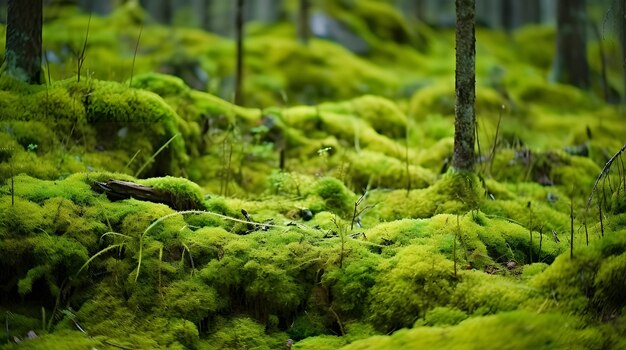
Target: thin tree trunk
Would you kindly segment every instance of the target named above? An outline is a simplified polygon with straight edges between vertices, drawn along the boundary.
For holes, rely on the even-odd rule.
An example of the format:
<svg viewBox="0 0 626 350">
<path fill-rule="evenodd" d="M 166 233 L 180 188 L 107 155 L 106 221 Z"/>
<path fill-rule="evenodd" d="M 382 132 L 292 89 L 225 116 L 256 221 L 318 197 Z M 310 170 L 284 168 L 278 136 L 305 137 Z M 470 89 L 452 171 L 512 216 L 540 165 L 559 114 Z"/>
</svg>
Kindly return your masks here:
<svg viewBox="0 0 626 350">
<path fill-rule="evenodd" d="M 455 112 L 455 128 L 454 151 L 452 166 L 459 170 L 472 170 L 474 163 L 475 121 L 475 6 L 475 0 L 456 0 L 456 61 L 455 84 L 456 95 Z"/>
<path fill-rule="evenodd" d="M 9 0 L 7 15 L 6 47 L 5 62 L 8 74 L 15 77 L 20 80 L 33 84 L 41 84 L 42 35 L 43 14 L 42 0 Z"/>
<path fill-rule="evenodd" d="M 556 56 L 553 71 L 553 77 L 555 81 L 573 85 L 582 89 L 586 89 L 590 87 L 589 70 L 586 52 L 586 11 L 585 0 L 558 0 L 557 7 L 557 41 Z"/>
<path fill-rule="evenodd" d="M 242 94 L 243 75 L 244 47 L 244 0 L 237 0 L 236 16 L 235 20 L 236 38 L 236 73 L 235 90 L 234 103 L 238 105 L 242 105 L 244 100 Z"/>
<path fill-rule="evenodd" d="M 310 34 L 309 12 L 310 8 L 310 4 L 309 0 L 299 0 L 298 36 L 300 40 L 303 44 L 307 45 L 309 40 Z"/>
<path fill-rule="evenodd" d="M 618 26 L 618 35 L 620 39 L 620 43 L 622 44 L 622 66 L 624 69 L 624 95 L 622 101 L 626 103 L 626 0 L 618 0 L 618 4 L 619 8 L 618 13 L 619 18 L 617 22 Z"/>
</svg>

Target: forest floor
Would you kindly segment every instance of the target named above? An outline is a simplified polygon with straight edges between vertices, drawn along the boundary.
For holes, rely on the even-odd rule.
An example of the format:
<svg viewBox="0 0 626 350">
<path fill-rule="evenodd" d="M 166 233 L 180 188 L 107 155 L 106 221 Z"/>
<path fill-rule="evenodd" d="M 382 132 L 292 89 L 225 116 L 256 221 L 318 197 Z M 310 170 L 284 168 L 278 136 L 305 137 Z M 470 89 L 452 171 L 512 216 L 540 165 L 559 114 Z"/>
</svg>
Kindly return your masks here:
<svg viewBox="0 0 626 350">
<path fill-rule="evenodd" d="M 380 2 L 381 9 L 362 9 L 356 19 L 375 12 L 379 27 L 364 28 L 339 9 L 333 14 L 360 29 L 369 51 L 358 56 L 332 42 L 314 39 L 306 46 L 296 41 L 292 25 L 249 26 L 246 47 L 245 106 L 235 106 L 226 97 L 233 88 L 234 43 L 198 30 L 146 25 L 136 54 L 137 40 L 144 14 L 128 4 L 108 18 L 91 18 L 69 12 L 49 13 L 44 32 L 48 84 L 33 87 L 0 75 L 0 311 L 6 325 L 0 328 L 0 347 L 8 349 L 339 349 L 469 348 L 502 349 L 557 348 L 580 349 L 626 348 L 624 310 L 626 303 L 626 172 L 622 153 L 626 134 L 624 108 L 601 100 L 603 86 L 616 94 L 623 93 L 620 64 L 607 66 L 610 79 L 587 92 L 548 81 L 553 51 L 554 29 L 528 26 L 510 34 L 477 29 L 477 83 L 478 155 L 475 173 L 456 172 L 448 167 L 452 155 L 454 115 L 454 32 L 419 27 L 417 37 Z M 82 67 L 74 55 L 84 44 L 87 22 L 90 29 Z M 601 62 L 590 60 L 592 74 L 600 75 Z M 599 44 L 590 43 L 590 57 L 599 57 Z"/>
</svg>

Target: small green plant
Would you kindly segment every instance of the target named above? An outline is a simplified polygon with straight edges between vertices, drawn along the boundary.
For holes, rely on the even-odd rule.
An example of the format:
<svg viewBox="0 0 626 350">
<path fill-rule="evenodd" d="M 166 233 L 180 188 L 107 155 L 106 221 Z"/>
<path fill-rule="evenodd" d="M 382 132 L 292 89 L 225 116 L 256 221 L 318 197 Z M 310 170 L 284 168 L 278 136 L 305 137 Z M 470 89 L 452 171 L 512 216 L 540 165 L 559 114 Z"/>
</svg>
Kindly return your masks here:
<svg viewBox="0 0 626 350">
<path fill-rule="evenodd" d="M 87 44 L 88 40 L 91 21 L 92 17 L 92 13 L 90 11 L 87 27 L 82 49 L 80 53 L 78 54 L 77 59 L 77 82 L 80 82 L 81 73 L 84 62 L 85 61 Z"/>
<path fill-rule="evenodd" d="M 136 43 L 133 58 L 129 82 L 129 87 L 132 87 L 132 83 L 134 72 L 135 63 L 141 37 L 143 30 L 143 23 L 140 27 L 140 28 Z"/>
<path fill-rule="evenodd" d="M 336 229 L 341 241 L 340 251 L 339 268 L 343 268 L 343 262 L 345 255 L 345 246 L 347 238 L 347 225 L 343 223 L 338 219 L 336 215 L 331 219 L 331 220 L 334 225 L 335 225 Z"/>
<path fill-rule="evenodd" d="M 331 153 L 333 149 L 332 147 L 323 147 L 317 151 L 318 156 L 323 159 L 324 167 L 327 173 L 330 169 L 329 160 Z"/>
</svg>

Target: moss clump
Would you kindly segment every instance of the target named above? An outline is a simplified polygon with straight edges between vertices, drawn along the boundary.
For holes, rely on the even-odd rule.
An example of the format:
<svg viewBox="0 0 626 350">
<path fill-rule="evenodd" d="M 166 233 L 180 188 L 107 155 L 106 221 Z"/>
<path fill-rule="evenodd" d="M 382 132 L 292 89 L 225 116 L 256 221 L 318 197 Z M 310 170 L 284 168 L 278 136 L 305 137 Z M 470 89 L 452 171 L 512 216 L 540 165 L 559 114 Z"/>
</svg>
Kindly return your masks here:
<svg viewBox="0 0 626 350">
<path fill-rule="evenodd" d="M 220 306 L 220 300 L 215 290 L 197 279 L 179 280 L 172 283 L 163 289 L 163 305 L 170 317 L 185 319 L 197 323 L 213 314 Z"/>
<path fill-rule="evenodd" d="M 394 329 L 411 326 L 419 317 L 423 317 L 427 310 L 438 305 L 444 305 L 448 303 L 452 294 L 453 286 L 452 262 L 441 255 L 435 253 L 427 247 L 416 245 L 401 250 L 396 256 L 382 263 L 379 268 L 381 271 L 376 279 L 376 283 L 370 291 L 369 310 L 370 319 L 378 328 L 388 331 Z"/>
<path fill-rule="evenodd" d="M 597 319 L 604 320 L 612 319 L 622 311 L 625 305 L 624 287 L 626 272 L 626 240 L 622 230 L 609 235 L 587 247 L 574 250 L 574 259 L 562 254 L 547 270 L 533 278 L 532 285 L 540 289 L 547 295 L 553 295 L 558 304 L 558 308 Z"/>
<path fill-rule="evenodd" d="M 348 190 L 340 180 L 330 177 L 324 177 L 316 182 L 311 190 L 311 193 L 321 198 L 322 202 L 314 202 L 310 209 L 315 212 L 328 211 L 335 213 L 341 216 L 347 216 L 352 210 L 354 205 L 355 195 Z"/>
<path fill-rule="evenodd" d="M 571 112 L 590 111 L 596 109 L 598 104 L 585 93 L 571 86 L 556 84 L 548 84 L 538 81 L 531 81 L 515 89 L 516 95 L 522 103 L 531 103 L 540 106 L 544 109 L 550 110 L 555 108 L 561 112 Z"/>
<path fill-rule="evenodd" d="M 63 330 L 48 334 L 42 334 L 35 332 L 37 334 L 37 338 L 30 340 L 27 339 L 18 344 L 10 344 L 3 347 L 3 349 L 15 349 L 42 350 L 46 349 L 51 350 L 82 349 L 98 348 L 106 346 L 103 342 L 97 339 L 90 338 L 78 331 Z M 24 334 L 19 337 L 25 336 L 27 334 Z"/>
<path fill-rule="evenodd" d="M 356 342 L 343 348 L 347 350 L 368 349 L 396 349 L 405 347 L 409 344 L 413 347 L 437 349 L 463 349 L 469 347 L 489 346 L 495 348 L 523 349 L 534 348 L 546 348 L 599 349 L 603 347 L 600 332 L 596 329 L 584 329 L 577 319 L 557 314 L 540 314 L 518 311 L 516 312 L 504 313 L 492 316 L 468 319 L 456 326 L 444 328 L 434 327 L 419 327 L 414 329 L 398 331 L 391 336 L 377 336 Z M 498 333 L 492 330 L 499 329 Z M 563 322 L 565 318 L 568 322 Z"/>
<path fill-rule="evenodd" d="M 540 69 L 546 72 L 551 68 L 554 59 L 553 55 L 556 32 L 554 27 L 546 26 L 524 26 L 514 32 L 513 38 L 515 42 L 515 47 L 518 54 L 531 64 Z"/>
<path fill-rule="evenodd" d="M 211 334 L 203 345 L 203 349 L 226 349 L 230 350 L 243 349 L 257 349 L 262 350 L 279 349 L 287 344 L 288 339 L 285 334 L 279 333 L 272 336 L 266 335 L 264 326 L 247 317 L 240 316 L 229 320 L 223 319 L 217 319 L 217 330 Z"/>
<path fill-rule="evenodd" d="M 411 99 L 408 115 L 418 120 L 422 120 L 429 115 L 437 115 L 450 116 L 454 115 L 454 105 L 455 101 L 454 94 L 454 86 L 449 84 L 428 86 L 421 89 L 416 92 Z M 497 116 L 502 110 L 502 106 L 510 106 L 510 102 L 505 99 L 496 91 L 490 88 L 484 87 L 477 87 L 476 96 L 476 112 L 480 117 L 489 116 Z"/>
<path fill-rule="evenodd" d="M 365 189 L 369 187 L 377 188 L 398 189 L 410 187 L 414 189 L 427 187 L 435 181 L 435 175 L 430 171 L 418 166 L 412 165 L 408 165 L 397 159 L 375 152 L 364 151 L 349 156 L 350 168 L 350 179 L 354 188 L 361 189 Z"/>
<path fill-rule="evenodd" d="M 468 315 L 464 312 L 460 310 L 452 308 L 444 307 L 437 307 L 428 311 L 425 316 L 423 321 L 424 325 L 441 327 L 442 326 L 450 326 L 455 325 L 468 318 Z M 418 321 L 419 324 L 423 322 Z"/>
<path fill-rule="evenodd" d="M 320 336 L 310 337 L 300 341 L 294 344 L 293 349 L 308 350 L 332 350 L 340 348 L 346 344 L 346 340 L 341 337 L 337 336 L 329 335 L 322 335 Z"/>
<path fill-rule="evenodd" d="M 379 134 L 395 138 L 405 137 L 407 125 L 407 118 L 397 106 L 389 100 L 378 96 L 367 95 L 342 103 L 330 103 L 322 104 L 318 107 L 323 111 L 328 111 L 345 114 L 354 114 L 370 124 Z"/>
<path fill-rule="evenodd" d="M 203 198 L 200 187 L 195 183 L 183 178 L 172 177 L 168 176 L 163 178 L 151 178 L 140 181 L 140 184 L 151 187 L 161 192 L 164 192 L 170 195 L 171 201 L 177 209 L 181 210 L 198 209 L 204 209 Z"/>
</svg>

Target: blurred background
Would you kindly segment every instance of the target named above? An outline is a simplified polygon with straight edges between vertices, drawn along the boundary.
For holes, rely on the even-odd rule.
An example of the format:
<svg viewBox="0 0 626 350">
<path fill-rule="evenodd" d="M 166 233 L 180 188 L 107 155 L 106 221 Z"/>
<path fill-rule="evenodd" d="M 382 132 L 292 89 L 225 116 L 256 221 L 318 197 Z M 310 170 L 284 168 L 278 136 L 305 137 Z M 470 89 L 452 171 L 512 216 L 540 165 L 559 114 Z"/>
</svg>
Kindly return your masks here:
<svg viewBox="0 0 626 350">
<path fill-rule="evenodd" d="M 366 94 L 374 94 L 394 99 L 401 105 L 420 89 L 452 78 L 454 73 L 454 0 L 245 0 L 243 8 L 245 22 L 244 105 L 258 107 L 317 103 L 332 100 L 343 100 Z M 67 79 L 77 74 L 76 63 L 82 48 L 86 46 L 84 66 L 90 77 L 105 80 L 127 81 L 132 74 L 159 72 L 179 76 L 192 88 L 209 92 L 227 100 L 233 100 L 235 69 L 235 29 L 236 1 L 222 0 L 82 0 L 78 1 L 46 0 L 44 4 L 44 44 L 45 62 L 52 80 Z M 530 82 L 543 84 L 547 81 L 569 83 L 561 79 L 556 59 L 558 0 L 477 0 L 477 85 L 495 89 L 505 97 L 515 95 L 515 89 Z M 601 99 L 613 103 L 621 102 L 624 95 L 623 15 L 622 0 L 573 1 L 560 0 L 566 6 L 583 6 L 579 15 L 585 29 L 585 55 L 565 53 L 571 59 L 586 58 L 589 71 L 580 71 L 588 83 L 581 87 Z M 6 20 L 6 0 L 0 2 L 0 19 Z"/>
</svg>

